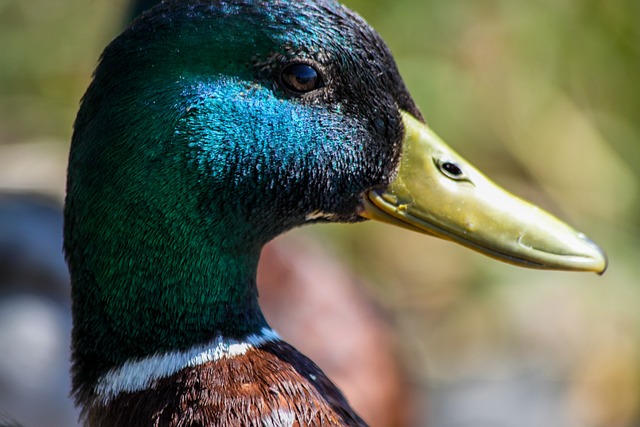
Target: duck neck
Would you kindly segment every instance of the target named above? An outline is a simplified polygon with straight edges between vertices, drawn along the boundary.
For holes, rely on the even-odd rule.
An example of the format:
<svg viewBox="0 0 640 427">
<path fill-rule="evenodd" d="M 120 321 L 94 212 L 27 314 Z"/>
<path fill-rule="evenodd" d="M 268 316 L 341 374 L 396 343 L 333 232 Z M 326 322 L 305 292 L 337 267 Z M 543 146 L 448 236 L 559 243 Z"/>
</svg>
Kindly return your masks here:
<svg viewBox="0 0 640 427">
<path fill-rule="evenodd" d="M 82 389 L 95 382 L 108 371 L 119 367 L 126 362 L 160 354 L 184 350 L 213 341 L 217 338 L 241 339 L 249 335 L 257 334 L 267 325 L 259 306 L 255 279 L 260 247 L 238 251 L 226 248 L 221 243 L 211 244 L 204 239 L 179 239 L 180 230 L 165 229 L 161 240 L 138 229 L 146 238 L 101 241 L 99 253 L 91 253 L 92 244 L 86 246 L 81 262 L 74 263 L 71 259 L 74 325 L 73 334 L 74 385 L 76 393 L 83 394 Z"/>
</svg>

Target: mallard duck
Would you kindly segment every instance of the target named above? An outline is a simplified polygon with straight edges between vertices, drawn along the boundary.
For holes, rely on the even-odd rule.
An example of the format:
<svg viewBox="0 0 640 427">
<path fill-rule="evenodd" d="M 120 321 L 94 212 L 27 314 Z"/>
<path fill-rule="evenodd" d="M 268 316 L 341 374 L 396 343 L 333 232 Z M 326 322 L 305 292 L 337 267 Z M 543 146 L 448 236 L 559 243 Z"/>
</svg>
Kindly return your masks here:
<svg viewBox="0 0 640 427">
<path fill-rule="evenodd" d="M 528 267 L 603 272 L 607 264 L 603 253 L 594 243 L 551 215 L 501 190 L 439 139 L 427 125 L 403 83 L 391 53 L 377 33 L 361 17 L 334 1 L 169 0 L 143 14 L 106 48 L 83 100 L 74 127 L 68 170 L 64 246 L 72 281 L 73 315 L 73 393 L 86 426 L 365 425 L 340 392 L 313 362 L 278 337 L 265 321 L 258 303 L 255 279 L 260 250 L 266 242 L 291 228 L 318 222 L 358 222 L 371 218 L 453 241 L 504 261 Z"/>
</svg>

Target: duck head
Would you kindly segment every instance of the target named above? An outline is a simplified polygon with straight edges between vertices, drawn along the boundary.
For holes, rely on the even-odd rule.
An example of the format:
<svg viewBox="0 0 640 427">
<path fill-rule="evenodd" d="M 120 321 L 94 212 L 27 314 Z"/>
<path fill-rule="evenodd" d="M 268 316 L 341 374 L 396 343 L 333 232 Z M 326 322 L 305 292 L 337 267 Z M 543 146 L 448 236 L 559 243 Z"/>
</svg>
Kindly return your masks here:
<svg viewBox="0 0 640 427">
<path fill-rule="evenodd" d="M 65 212 L 65 249 L 72 278 L 74 305 L 74 378 L 76 390 L 126 359 L 204 341 L 217 334 L 241 336 L 265 325 L 256 301 L 255 272 L 261 246 L 292 227 L 320 221 L 351 222 L 376 219 L 454 241 L 506 261 L 531 267 L 599 271 L 605 268 L 604 255 L 589 240 L 550 215 L 500 190 L 447 146 L 428 127 L 402 81 L 392 55 L 380 37 L 359 16 L 333 1 L 169 0 L 141 16 L 106 48 L 78 113 L 70 154 Z"/>
</svg>

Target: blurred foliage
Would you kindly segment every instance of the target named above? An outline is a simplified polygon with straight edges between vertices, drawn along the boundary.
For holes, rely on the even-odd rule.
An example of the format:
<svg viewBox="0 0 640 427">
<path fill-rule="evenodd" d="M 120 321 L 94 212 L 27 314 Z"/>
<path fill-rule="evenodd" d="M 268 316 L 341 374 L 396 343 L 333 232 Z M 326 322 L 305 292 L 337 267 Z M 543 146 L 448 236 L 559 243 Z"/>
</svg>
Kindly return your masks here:
<svg viewBox="0 0 640 427">
<path fill-rule="evenodd" d="M 435 400 L 429 418 L 434 426 L 455 425 L 584 426 L 631 426 L 640 424 L 640 223 L 638 190 L 640 165 L 640 3 L 636 0 L 398 0 L 350 0 L 345 3 L 360 13 L 382 34 L 394 53 L 405 81 L 432 127 L 457 150 L 508 189 L 535 201 L 588 233 L 609 252 L 611 267 L 604 276 L 522 270 L 501 264 L 445 242 L 377 224 L 354 226 L 324 225 L 298 231 L 324 241 L 374 284 L 372 290 L 393 316 L 417 382 Z M 0 0 L 0 189 L 31 177 L 55 159 L 58 170 L 41 178 L 43 188 L 62 196 L 64 161 L 74 115 L 101 49 L 123 26 L 126 1 Z M 472 399 L 447 412 L 438 399 L 457 391 L 459 383 L 508 384 L 511 377 L 520 386 L 535 378 L 548 392 L 537 395 L 526 388 L 505 388 L 521 396 L 518 404 L 507 398 L 475 409 Z M 499 416 L 517 408 L 528 411 L 528 421 L 512 425 Z M 30 146 L 16 155 L 15 148 Z"/>
</svg>

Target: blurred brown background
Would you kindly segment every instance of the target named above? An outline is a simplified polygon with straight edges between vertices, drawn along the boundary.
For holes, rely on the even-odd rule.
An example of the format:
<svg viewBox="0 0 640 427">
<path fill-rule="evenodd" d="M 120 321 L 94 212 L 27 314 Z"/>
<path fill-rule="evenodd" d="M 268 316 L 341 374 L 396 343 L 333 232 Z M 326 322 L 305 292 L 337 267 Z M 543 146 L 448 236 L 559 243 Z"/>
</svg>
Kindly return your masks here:
<svg viewBox="0 0 640 427">
<path fill-rule="evenodd" d="M 353 0 L 344 2 L 365 17 L 388 42 L 408 86 L 431 126 L 455 149 L 506 188 L 536 202 L 588 234 L 608 252 L 611 266 L 604 276 L 526 270 L 499 263 L 449 243 L 380 224 L 313 226 L 280 238 L 284 245 L 310 239 L 348 264 L 348 268 L 368 283 L 365 293 L 373 295 L 400 344 L 401 357 L 417 397 L 418 425 L 437 427 L 627 427 L 640 425 L 640 224 L 638 190 L 640 178 L 640 2 L 633 0 L 399 0 L 394 2 Z M 62 202 L 67 150 L 77 106 L 101 50 L 125 23 L 130 6 L 126 0 L 58 1 L 0 0 L 0 301 L 0 413 L 21 419 L 26 426 L 69 426 L 75 416 L 67 402 L 68 298 L 61 253 L 58 210 Z M 16 193 L 45 194 L 48 200 L 16 198 Z"/>
</svg>

